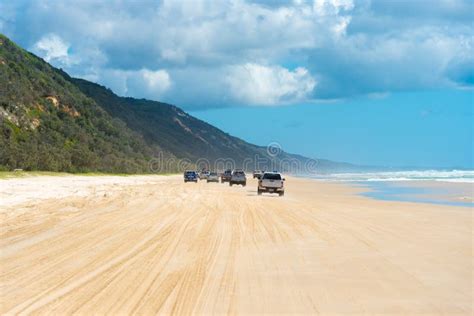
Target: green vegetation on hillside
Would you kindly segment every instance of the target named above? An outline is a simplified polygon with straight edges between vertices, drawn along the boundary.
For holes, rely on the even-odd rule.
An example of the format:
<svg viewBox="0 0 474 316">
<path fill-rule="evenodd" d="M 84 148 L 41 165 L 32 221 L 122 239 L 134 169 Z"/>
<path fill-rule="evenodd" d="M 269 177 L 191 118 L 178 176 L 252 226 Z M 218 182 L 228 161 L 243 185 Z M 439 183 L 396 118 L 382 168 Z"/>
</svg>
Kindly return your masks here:
<svg viewBox="0 0 474 316">
<path fill-rule="evenodd" d="M 201 158 L 205 158 L 211 161 L 221 158 L 233 158 L 237 163 L 256 154 L 266 155 L 264 148 L 247 143 L 220 130 L 192 116 L 175 106 L 164 103 L 149 100 L 119 97 L 105 87 L 80 79 L 71 79 L 71 81 L 111 115 L 126 122 L 127 126 L 140 133 L 149 145 L 156 145 L 180 158 L 185 158 L 195 161 Z"/>
<path fill-rule="evenodd" d="M 124 122 L 111 116 L 64 77 L 64 73 L 52 67 L 41 59 L 17 46 L 1 34 L 0 36 L 0 168 L 7 170 L 18 168 L 26 170 L 40 170 L 78 172 L 90 171 L 135 173 L 140 172 L 148 172 L 148 160 L 160 149 L 145 144 L 141 136 L 127 128 Z"/>
</svg>

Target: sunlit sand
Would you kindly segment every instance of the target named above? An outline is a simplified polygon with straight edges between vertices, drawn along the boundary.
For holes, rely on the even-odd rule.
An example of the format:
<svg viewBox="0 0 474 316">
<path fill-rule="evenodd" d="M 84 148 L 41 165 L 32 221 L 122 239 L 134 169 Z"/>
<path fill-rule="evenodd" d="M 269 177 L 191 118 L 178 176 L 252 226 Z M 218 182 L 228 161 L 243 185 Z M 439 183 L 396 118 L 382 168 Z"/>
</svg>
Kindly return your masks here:
<svg viewBox="0 0 474 316">
<path fill-rule="evenodd" d="M 9 202 L 0 204 L 1 226 L 0 263 L 1 313 L 77 314 L 150 314 L 154 313 L 201 314 L 253 314 L 274 313 L 327 314 L 353 313 L 360 314 L 404 314 L 447 315 L 472 313 L 472 208 L 398 202 L 376 201 L 356 194 L 362 189 L 344 185 L 286 177 L 286 196 L 269 195 L 257 196 L 255 180 L 250 180 L 246 187 L 232 187 L 218 183 L 183 183 L 182 176 L 92 177 L 69 176 L 59 177 L 42 177 L 0 180 L 0 199 Z"/>
</svg>

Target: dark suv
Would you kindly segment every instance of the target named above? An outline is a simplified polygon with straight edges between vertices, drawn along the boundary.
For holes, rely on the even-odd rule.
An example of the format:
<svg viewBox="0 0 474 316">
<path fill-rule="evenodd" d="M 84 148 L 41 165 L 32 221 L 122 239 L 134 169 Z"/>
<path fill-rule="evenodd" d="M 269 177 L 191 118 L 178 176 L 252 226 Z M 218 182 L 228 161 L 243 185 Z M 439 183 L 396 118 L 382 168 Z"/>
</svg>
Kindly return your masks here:
<svg viewBox="0 0 474 316">
<path fill-rule="evenodd" d="M 228 169 L 229 170 L 225 170 L 221 175 L 221 183 L 230 182 L 232 174 L 232 170 Z"/>
<path fill-rule="evenodd" d="M 253 175 L 254 180 L 255 178 L 260 179 L 264 172 L 260 170 L 254 170 Z"/>
<path fill-rule="evenodd" d="M 193 182 L 197 183 L 198 181 L 198 176 L 196 172 L 188 170 L 184 172 L 184 182 Z"/>
</svg>

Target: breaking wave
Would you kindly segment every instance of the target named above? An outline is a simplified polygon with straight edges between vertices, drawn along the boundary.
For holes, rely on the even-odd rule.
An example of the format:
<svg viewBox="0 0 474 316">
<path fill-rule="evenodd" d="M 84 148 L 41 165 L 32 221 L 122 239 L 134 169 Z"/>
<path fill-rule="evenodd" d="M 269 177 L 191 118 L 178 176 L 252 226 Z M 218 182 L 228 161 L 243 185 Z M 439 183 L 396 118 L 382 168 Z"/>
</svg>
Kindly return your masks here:
<svg viewBox="0 0 474 316">
<path fill-rule="evenodd" d="M 321 176 L 317 176 L 318 179 L 322 179 L 332 181 L 356 182 L 363 181 L 361 182 L 392 181 L 440 181 L 447 182 L 470 183 L 474 183 L 474 170 L 449 170 L 451 171 L 443 170 L 411 170 L 407 171 L 385 171 L 377 172 L 355 173 L 337 173 Z"/>
</svg>

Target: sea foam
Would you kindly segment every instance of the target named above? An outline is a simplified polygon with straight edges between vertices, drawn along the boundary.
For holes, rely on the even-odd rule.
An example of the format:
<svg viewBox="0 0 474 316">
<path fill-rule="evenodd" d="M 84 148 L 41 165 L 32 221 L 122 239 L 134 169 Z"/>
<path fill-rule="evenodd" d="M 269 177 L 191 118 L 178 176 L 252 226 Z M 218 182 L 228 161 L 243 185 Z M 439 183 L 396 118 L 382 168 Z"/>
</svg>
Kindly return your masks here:
<svg viewBox="0 0 474 316">
<path fill-rule="evenodd" d="M 333 181 L 356 182 L 373 182 L 382 181 L 386 182 L 393 181 L 438 181 L 464 183 L 474 183 L 474 170 L 409 170 L 405 171 L 385 171 L 377 172 L 355 173 L 338 173 L 316 176 L 316 178 L 326 180 Z"/>
</svg>

